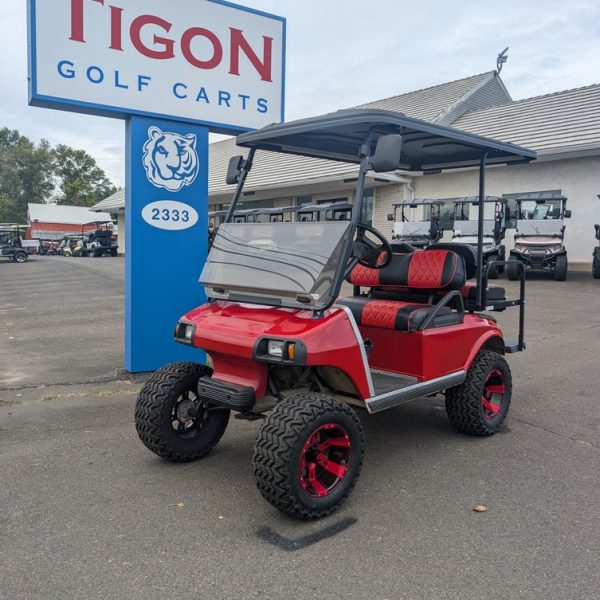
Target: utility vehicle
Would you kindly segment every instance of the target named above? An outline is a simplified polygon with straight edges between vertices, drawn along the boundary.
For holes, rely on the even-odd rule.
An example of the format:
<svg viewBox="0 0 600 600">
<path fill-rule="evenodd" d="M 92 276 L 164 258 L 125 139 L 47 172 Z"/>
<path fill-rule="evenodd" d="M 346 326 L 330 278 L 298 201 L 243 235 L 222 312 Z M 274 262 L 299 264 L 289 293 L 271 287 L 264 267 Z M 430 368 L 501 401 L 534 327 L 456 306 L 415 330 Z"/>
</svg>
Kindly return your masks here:
<svg viewBox="0 0 600 600">
<path fill-rule="evenodd" d="M 84 244 L 85 248 L 81 256 L 91 254 L 95 257 L 100 257 L 104 255 L 117 256 L 118 250 L 118 245 L 113 240 L 113 230 L 107 226 L 113 221 L 96 221 L 96 230 L 88 233 L 84 238 Z"/>
<path fill-rule="evenodd" d="M 28 260 L 29 254 L 28 249 L 23 247 L 21 235 L 21 230 L 26 230 L 28 226 L 12 223 L 4 223 L 0 225 L 0 258 L 4 258 L 17 263 L 23 263 Z"/>
<path fill-rule="evenodd" d="M 594 248 L 593 252 L 592 273 L 594 278 L 600 279 L 600 244 Z M 595 235 L 596 239 L 600 241 L 600 224 L 594 225 L 595 229 Z M 597 195 L 598 199 L 600 199 L 600 195 Z"/>
<path fill-rule="evenodd" d="M 571 217 L 571 211 L 566 209 L 567 200 L 564 196 L 550 192 L 534 192 L 523 195 L 516 199 L 517 205 L 517 224 L 514 242 L 515 246 L 510 252 L 510 260 L 507 266 L 507 275 L 510 280 L 518 280 L 521 267 L 518 264 L 533 270 L 552 270 L 556 281 L 566 281 L 568 269 L 567 251 L 564 245 L 565 219 Z"/>
<path fill-rule="evenodd" d="M 505 260 L 505 246 L 501 243 L 505 236 L 505 210 L 507 199 L 495 196 L 486 196 L 484 200 L 484 206 L 493 204 L 493 216 L 490 220 L 484 213 L 483 230 L 483 265 L 485 269 L 490 261 L 500 261 L 500 263 L 488 268 L 488 279 L 496 279 L 499 273 L 503 272 L 504 268 L 502 264 Z M 454 199 L 452 242 L 465 243 L 477 248 L 478 242 L 478 220 L 469 220 L 468 206 L 478 206 L 480 199 L 476 196 Z"/>
<path fill-rule="evenodd" d="M 260 214 L 264 217 L 260 220 L 273 223 L 278 222 L 292 222 L 296 214 L 300 209 L 300 207 L 294 206 L 287 206 L 283 207 L 260 209 Z"/>
<path fill-rule="evenodd" d="M 406 200 L 392 204 L 394 212 L 388 216 L 388 220 L 393 220 L 392 249 L 398 244 L 408 244 L 414 248 L 422 249 L 429 245 L 437 242 L 442 238 L 444 231 L 440 224 L 440 216 L 441 208 L 444 204 L 443 200 L 420 199 Z M 424 218 L 419 221 L 412 221 L 408 218 L 407 209 L 415 209 L 418 207 L 428 207 L 431 211 L 428 219 Z M 401 213 L 398 219 L 398 209 Z"/>
<path fill-rule="evenodd" d="M 155 372 L 142 388 L 136 404 L 135 421 L 140 440 L 155 454 L 173 461 L 190 461 L 204 456 L 220 441 L 233 410 L 242 419 L 263 419 L 254 453 L 254 472 L 258 489 L 267 501 L 285 513 L 300 518 L 317 518 L 333 512 L 349 494 L 360 474 L 364 452 L 364 435 L 356 410 L 375 413 L 415 399 L 445 391 L 448 419 L 460 432 L 486 437 L 501 429 L 511 402 L 512 380 L 505 353 L 523 350 L 524 280 L 522 276 L 520 298 L 507 301 L 501 287 L 489 293 L 481 259 L 469 245 L 443 244 L 395 255 L 388 241 L 377 229 L 360 222 L 365 179 L 367 172 L 412 171 L 480 166 L 479 197 L 484 198 L 484 165 L 517 163 L 535 159 L 535 153 L 522 148 L 380 110 L 346 110 L 319 117 L 270 126 L 238 136 L 237 144 L 250 149 L 248 158 L 233 157 L 226 181 L 238 184 L 227 217 L 218 230 L 200 279 L 209 300 L 180 319 L 175 328 L 175 340 L 198 349 L 198 363 L 172 363 Z M 351 220 L 280 223 L 233 223 L 231 219 L 258 149 L 360 164 Z M 493 317 L 483 312 L 519 305 L 519 339 L 507 340 Z M 201 348 L 211 356 L 211 368 L 203 365 Z M 350 296 L 339 297 L 345 278 Z M 466 284 L 476 274 L 477 281 Z"/>
</svg>

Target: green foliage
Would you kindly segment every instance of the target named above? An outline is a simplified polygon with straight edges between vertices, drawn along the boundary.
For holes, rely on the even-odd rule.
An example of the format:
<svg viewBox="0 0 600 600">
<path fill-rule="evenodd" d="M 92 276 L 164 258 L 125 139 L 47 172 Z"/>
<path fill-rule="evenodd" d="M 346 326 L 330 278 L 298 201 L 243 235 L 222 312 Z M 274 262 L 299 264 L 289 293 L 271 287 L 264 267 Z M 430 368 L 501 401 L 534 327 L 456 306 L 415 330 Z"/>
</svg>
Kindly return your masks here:
<svg viewBox="0 0 600 600">
<path fill-rule="evenodd" d="M 68 205 L 91 206 L 115 192 L 117 190 L 108 179 L 105 173 L 88 153 L 63 145 L 52 148 L 45 139 L 36 144 L 15 130 L 0 127 L 0 222 L 26 223 L 28 203 L 42 203 L 50 201 Z"/>
</svg>

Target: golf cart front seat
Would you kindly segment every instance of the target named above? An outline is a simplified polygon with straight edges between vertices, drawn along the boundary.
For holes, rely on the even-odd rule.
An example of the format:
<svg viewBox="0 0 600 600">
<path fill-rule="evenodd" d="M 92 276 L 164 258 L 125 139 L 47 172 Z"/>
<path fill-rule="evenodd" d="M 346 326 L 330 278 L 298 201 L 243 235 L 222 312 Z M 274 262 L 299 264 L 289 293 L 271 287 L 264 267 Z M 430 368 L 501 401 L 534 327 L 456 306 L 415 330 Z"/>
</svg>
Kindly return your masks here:
<svg viewBox="0 0 600 600">
<path fill-rule="evenodd" d="M 392 329 L 407 332 L 419 331 L 424 329 L 463 323 L 464 309 L 461 295 L 458 291 L 464 286 L 466 279 L 464 262 L 458 254 L 448 250 L 420 250 L 406 254 L 393 254 L 391 262 L 382 269 L 374 269 L 358 265 L 351 272 L 348 279 L 351 284 L 359 287 L 382 288 L 403 294 L 407 299 L 402 300 L 367 296 L 356 296 L 337 299 L 338 303 L 350 309 L 357 323 L 362 326 Z M 442 292 L 446 295 L 435 304 L 432 301 L 435 295 Z M 448 305 L 455 300 L 458 311 L 453 311 Z M 412 294 L 415 299 L 411 301 Z M 423 300 L 429 298 L 429 302 Z"/>
</svg>

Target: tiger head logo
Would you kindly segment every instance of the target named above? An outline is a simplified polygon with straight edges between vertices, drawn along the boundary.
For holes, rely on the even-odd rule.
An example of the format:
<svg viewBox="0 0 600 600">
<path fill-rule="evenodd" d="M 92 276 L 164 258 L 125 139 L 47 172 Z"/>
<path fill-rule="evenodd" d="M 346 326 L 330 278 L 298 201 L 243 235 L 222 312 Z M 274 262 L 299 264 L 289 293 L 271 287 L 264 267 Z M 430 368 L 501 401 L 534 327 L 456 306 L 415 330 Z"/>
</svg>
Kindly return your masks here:
<svg viewBox="0 0 600 600">
<path fill-rule="evenodd" d="M 196 148 L 197 138 L 193 133 L 184 136 L 174 133 L 160 131 L 158 127 L 153 126 L 148 129 L 148 139 L 144 145 L 143 162 L 148 179 L 154 186 L 176 192 L 185 186 L 191 185 L 197 177 L 199 168 L 198 161 L 198 156 Z"/>
</svg>

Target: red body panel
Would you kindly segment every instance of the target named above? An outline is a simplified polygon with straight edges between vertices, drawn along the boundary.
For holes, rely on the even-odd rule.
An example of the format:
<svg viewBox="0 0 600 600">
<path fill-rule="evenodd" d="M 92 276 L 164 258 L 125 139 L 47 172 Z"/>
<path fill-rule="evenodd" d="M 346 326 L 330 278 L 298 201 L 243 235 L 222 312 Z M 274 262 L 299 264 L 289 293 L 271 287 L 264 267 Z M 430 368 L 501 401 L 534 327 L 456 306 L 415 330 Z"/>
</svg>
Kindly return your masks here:
<svg viewBox="0 0 600 600">
<path fill-rule="evenodd" d="M 183 317 L 184 321 L 196 324 L 194 346 L 207 350 L 213 362 L 213 378 L 254 388 L 257 400 L 266 394 L 268 363 L 253 359 L 254 346 L 262 336 L 291 341 L 303 341 L 307 350 L 307 366 L 334 366 L 347 374 L 363 400 L 371 396 L 361 351 L 348 312 L 338 308 L 330 308 L 322 318 L 314 319 L 312 311 L 307 310 L 278 308 L 228 302 L 214 302 L 195 309 Z M 473 314 L 466 314 L 462 324 L 409 333 L 378 327 L 359 327 L 363 338 L 374 342 L 369 357 L 369 367 L 429 380 L 468 368 L 480 348 L 491 338 L 504 339 L 496 323 Z"/>
<path fill-rule="evenodd" d="M 365 375 L 360 347 L 348 316 L 344 310 L 334 308 L 328 310 L 323 318 L 315 319 L 312 311 L 296 309 L 284 309 L 226 302 L 216 302 L 202 306 L 186 314 L 183 320 L 196 324 L 195 346 L 202 348 L 210 354 L 214 366 L 213 377 L 225 381 L 254 387 L 257 399 L 265 394 L 267 382 L 267 363 L 253 360 L 253 349 L 258 339 L 263 336 L 292 341 L 299 340 L 305 344 L 307 351 L 307 365 L 338 367 L 348 375 L 362 398 L 370 397 L 368 382 Z"/>
<path fill-rule="evenodd" d="M 371 368 L 405 374 L 425 380 L 429 380 L 458 371 L 468 369 L 476 354 L 487 341 L 494 337 L 502 338 L 502 334 L 495 323 L 472 314 L 466 314 L 463 324 L 435 328 L 422 331 L 409 333 L 374 327 L 359 327 L 364 339 L 369 339 L 374 343 L 369 355 L 369 363 Z"/>
</svg>

